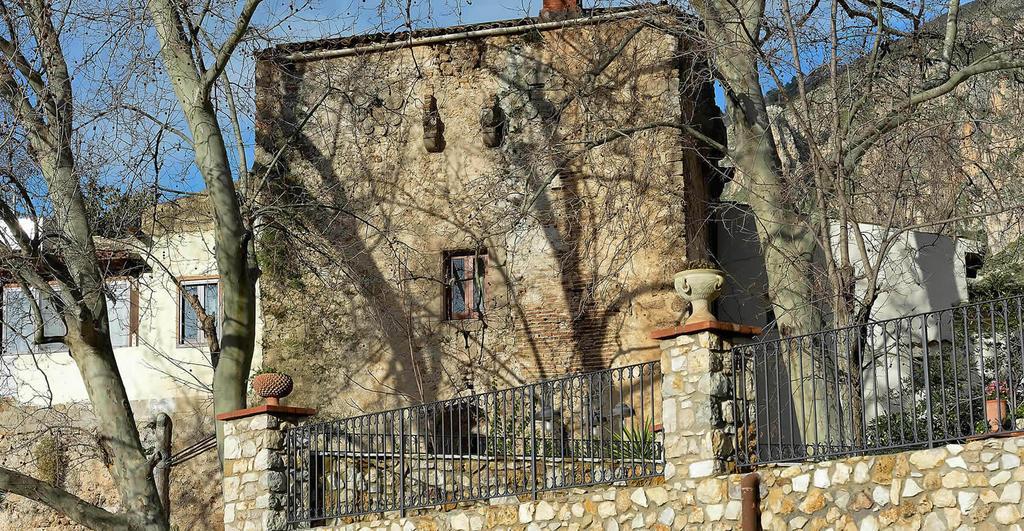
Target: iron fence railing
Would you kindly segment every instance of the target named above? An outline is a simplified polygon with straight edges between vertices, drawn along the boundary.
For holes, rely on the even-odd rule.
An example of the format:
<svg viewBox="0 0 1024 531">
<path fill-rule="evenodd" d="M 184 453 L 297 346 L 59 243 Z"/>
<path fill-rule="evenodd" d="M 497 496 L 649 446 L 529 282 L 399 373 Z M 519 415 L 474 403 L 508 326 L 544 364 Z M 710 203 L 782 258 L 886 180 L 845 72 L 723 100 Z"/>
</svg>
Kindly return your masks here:
<svg viewBox="0 0 1024 531">
<path fill-rule="evenodd" d="M 651 477 L 664 473 L 663 440 L 655 421 L 660 415 L 660 368 L 657 361 L 572 376 L 497 391 L 293 428 L 286 433 L 287 517 L 291 523 L 320 523 L 339 518 L 411 509 Z"/>
<path fill-rule="evenodd" d="M 1013 296 L 941 310 L 794 337 L 752 343 L 733 348 L 736 397 L 734 415 L 739 450 L 736 454 L 739 466 L 776 462 L 826 459 L 845 455 L 878 453 L 950 443 L 1024 428 L 1024 296 Z"/>
</svg>

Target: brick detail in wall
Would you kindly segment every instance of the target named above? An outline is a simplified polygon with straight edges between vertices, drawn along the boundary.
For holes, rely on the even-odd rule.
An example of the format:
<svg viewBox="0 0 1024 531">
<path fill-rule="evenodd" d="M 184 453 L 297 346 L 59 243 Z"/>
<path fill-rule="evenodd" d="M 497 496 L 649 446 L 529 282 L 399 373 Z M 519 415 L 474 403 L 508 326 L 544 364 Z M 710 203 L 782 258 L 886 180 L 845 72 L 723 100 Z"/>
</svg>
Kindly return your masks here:
<svg viewBox="0 0 1024 531">
<path fill-rule="evenodd" d="M 517 324 L 516 341 L 518 347 L 517 358 L 524 366 L 524 375 L 529 379 L 542 379 L 573 373 L 593 371 L 608 368 L 615 357 L 621 350 L 618 337 L 621 314 L 618 310 L 612 310 L 600 301 L 590 301 L 581 305 L 581 298 L 592 288 L 589 284 L 578 282 L 559 282 L 556 278 L 549 281 L 537 280 L 531 283 L 530 289 L 548 294 L 540 304 L 522 306 L 525 322 Z"/>
</svg>

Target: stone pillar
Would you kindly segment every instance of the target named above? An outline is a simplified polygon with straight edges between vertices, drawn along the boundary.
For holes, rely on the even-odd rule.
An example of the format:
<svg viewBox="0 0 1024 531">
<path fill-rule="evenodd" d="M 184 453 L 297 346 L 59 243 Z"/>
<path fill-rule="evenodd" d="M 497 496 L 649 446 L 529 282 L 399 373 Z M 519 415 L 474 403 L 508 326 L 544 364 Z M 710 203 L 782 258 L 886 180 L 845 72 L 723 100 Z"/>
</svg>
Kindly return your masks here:
<svg viewBox="0 0 1024 531">
<path fill-rule="evenodd" d="M 250 530 L 282 531 L 286 529 L 286 482 L 284 431 L 295 423 L 299 418 L 315 414 L 315 410 L 293 407 L 265 405 L 218 415 L 217 420 L 224 422 L 223 474 L 224 526 L 225 531 Z"/>
<path fill-rule="evenodd" d="M 728 472 L 731 467 L 736 438 L 732 421 L 734 391 L 730 348 L 735 338 L 758 334 L 759 329 L 714 321 L 707 321 L 654 332 L 651 337 L 661 340 L 661 359 L 664 431 L 666 460 L 683 474 L 691 478 L 703 478 Z"/>
</svg>

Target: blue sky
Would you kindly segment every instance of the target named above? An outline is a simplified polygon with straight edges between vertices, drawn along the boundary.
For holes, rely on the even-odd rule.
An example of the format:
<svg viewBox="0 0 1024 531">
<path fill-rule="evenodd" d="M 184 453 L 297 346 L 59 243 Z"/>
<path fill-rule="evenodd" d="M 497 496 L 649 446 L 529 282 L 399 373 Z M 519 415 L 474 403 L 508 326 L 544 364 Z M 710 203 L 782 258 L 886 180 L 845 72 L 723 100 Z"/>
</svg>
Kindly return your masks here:
<svg viewBox="0 0 1024 531">
<path fill-rule="evenodd" d="M 368 0 L 308 0 L 316 3 L 304 5 L 294 0 L 266 0 L 257 11 L 254 22 L 260 25 L 276 25 L 271 35 L 280 41 L 298 41 L 385 31 L 401 31 L 410 25 L 414 28 L 440 27 L 536 15 L 540 11 L 541 0 L 518 0 L 498 1 L 476 0 L 412 0 L 411 18 L 400 10 L 407 2 L 400 0 L 384 0 L 386 10 L 377 9 L 381 2 Z M 165 153 L 165 165 L 161 181 L 164 186 L 185 191 L 200 191 L 203 187 L 202 179 L 191 163 L 191 153 L 185 149 L 172 149 Z M 243 83 L 252 77 L 251 58 L 241 56 L 229 70 L 229 75 Z M 253 160 L 254 129 L 251 116 L 244 116 L 243 138 L 249 163 Z M 297 14 L 289 18 L 285 24 L 277 25 L 297 4 L 301 7 Z M 622 4 L 600 0 L 599 5 Z M 229 125 L 225 118 L 222 125 Z M 595 4 L 587 1 L 588 6 Z"/>
</svg>

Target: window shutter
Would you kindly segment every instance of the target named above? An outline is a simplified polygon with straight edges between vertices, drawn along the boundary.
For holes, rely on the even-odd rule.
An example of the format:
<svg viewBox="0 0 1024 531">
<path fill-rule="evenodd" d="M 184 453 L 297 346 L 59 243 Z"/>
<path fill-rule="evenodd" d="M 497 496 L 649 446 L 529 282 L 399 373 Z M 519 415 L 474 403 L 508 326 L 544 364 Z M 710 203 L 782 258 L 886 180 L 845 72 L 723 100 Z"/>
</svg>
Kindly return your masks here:
<svg viewBox="0 0 1024 531">
<path fill-rule="evenodd" d="M 109 283 L 108 314 L 112 347 L 123 347 L 131 345 L 131 287 L 129 281 L 115 281 Z"/>
<path fill-rule="evenodd" d="M 3 335 L 3 347 L 6 352 L 15 353 L 25 353 L 29 351 L 29 345 L 28 341 L 34 333 L 29 302 L 19 286 L 11 288 L 4 288 L 3 293 L 4 318 Z"/>
</svg>

